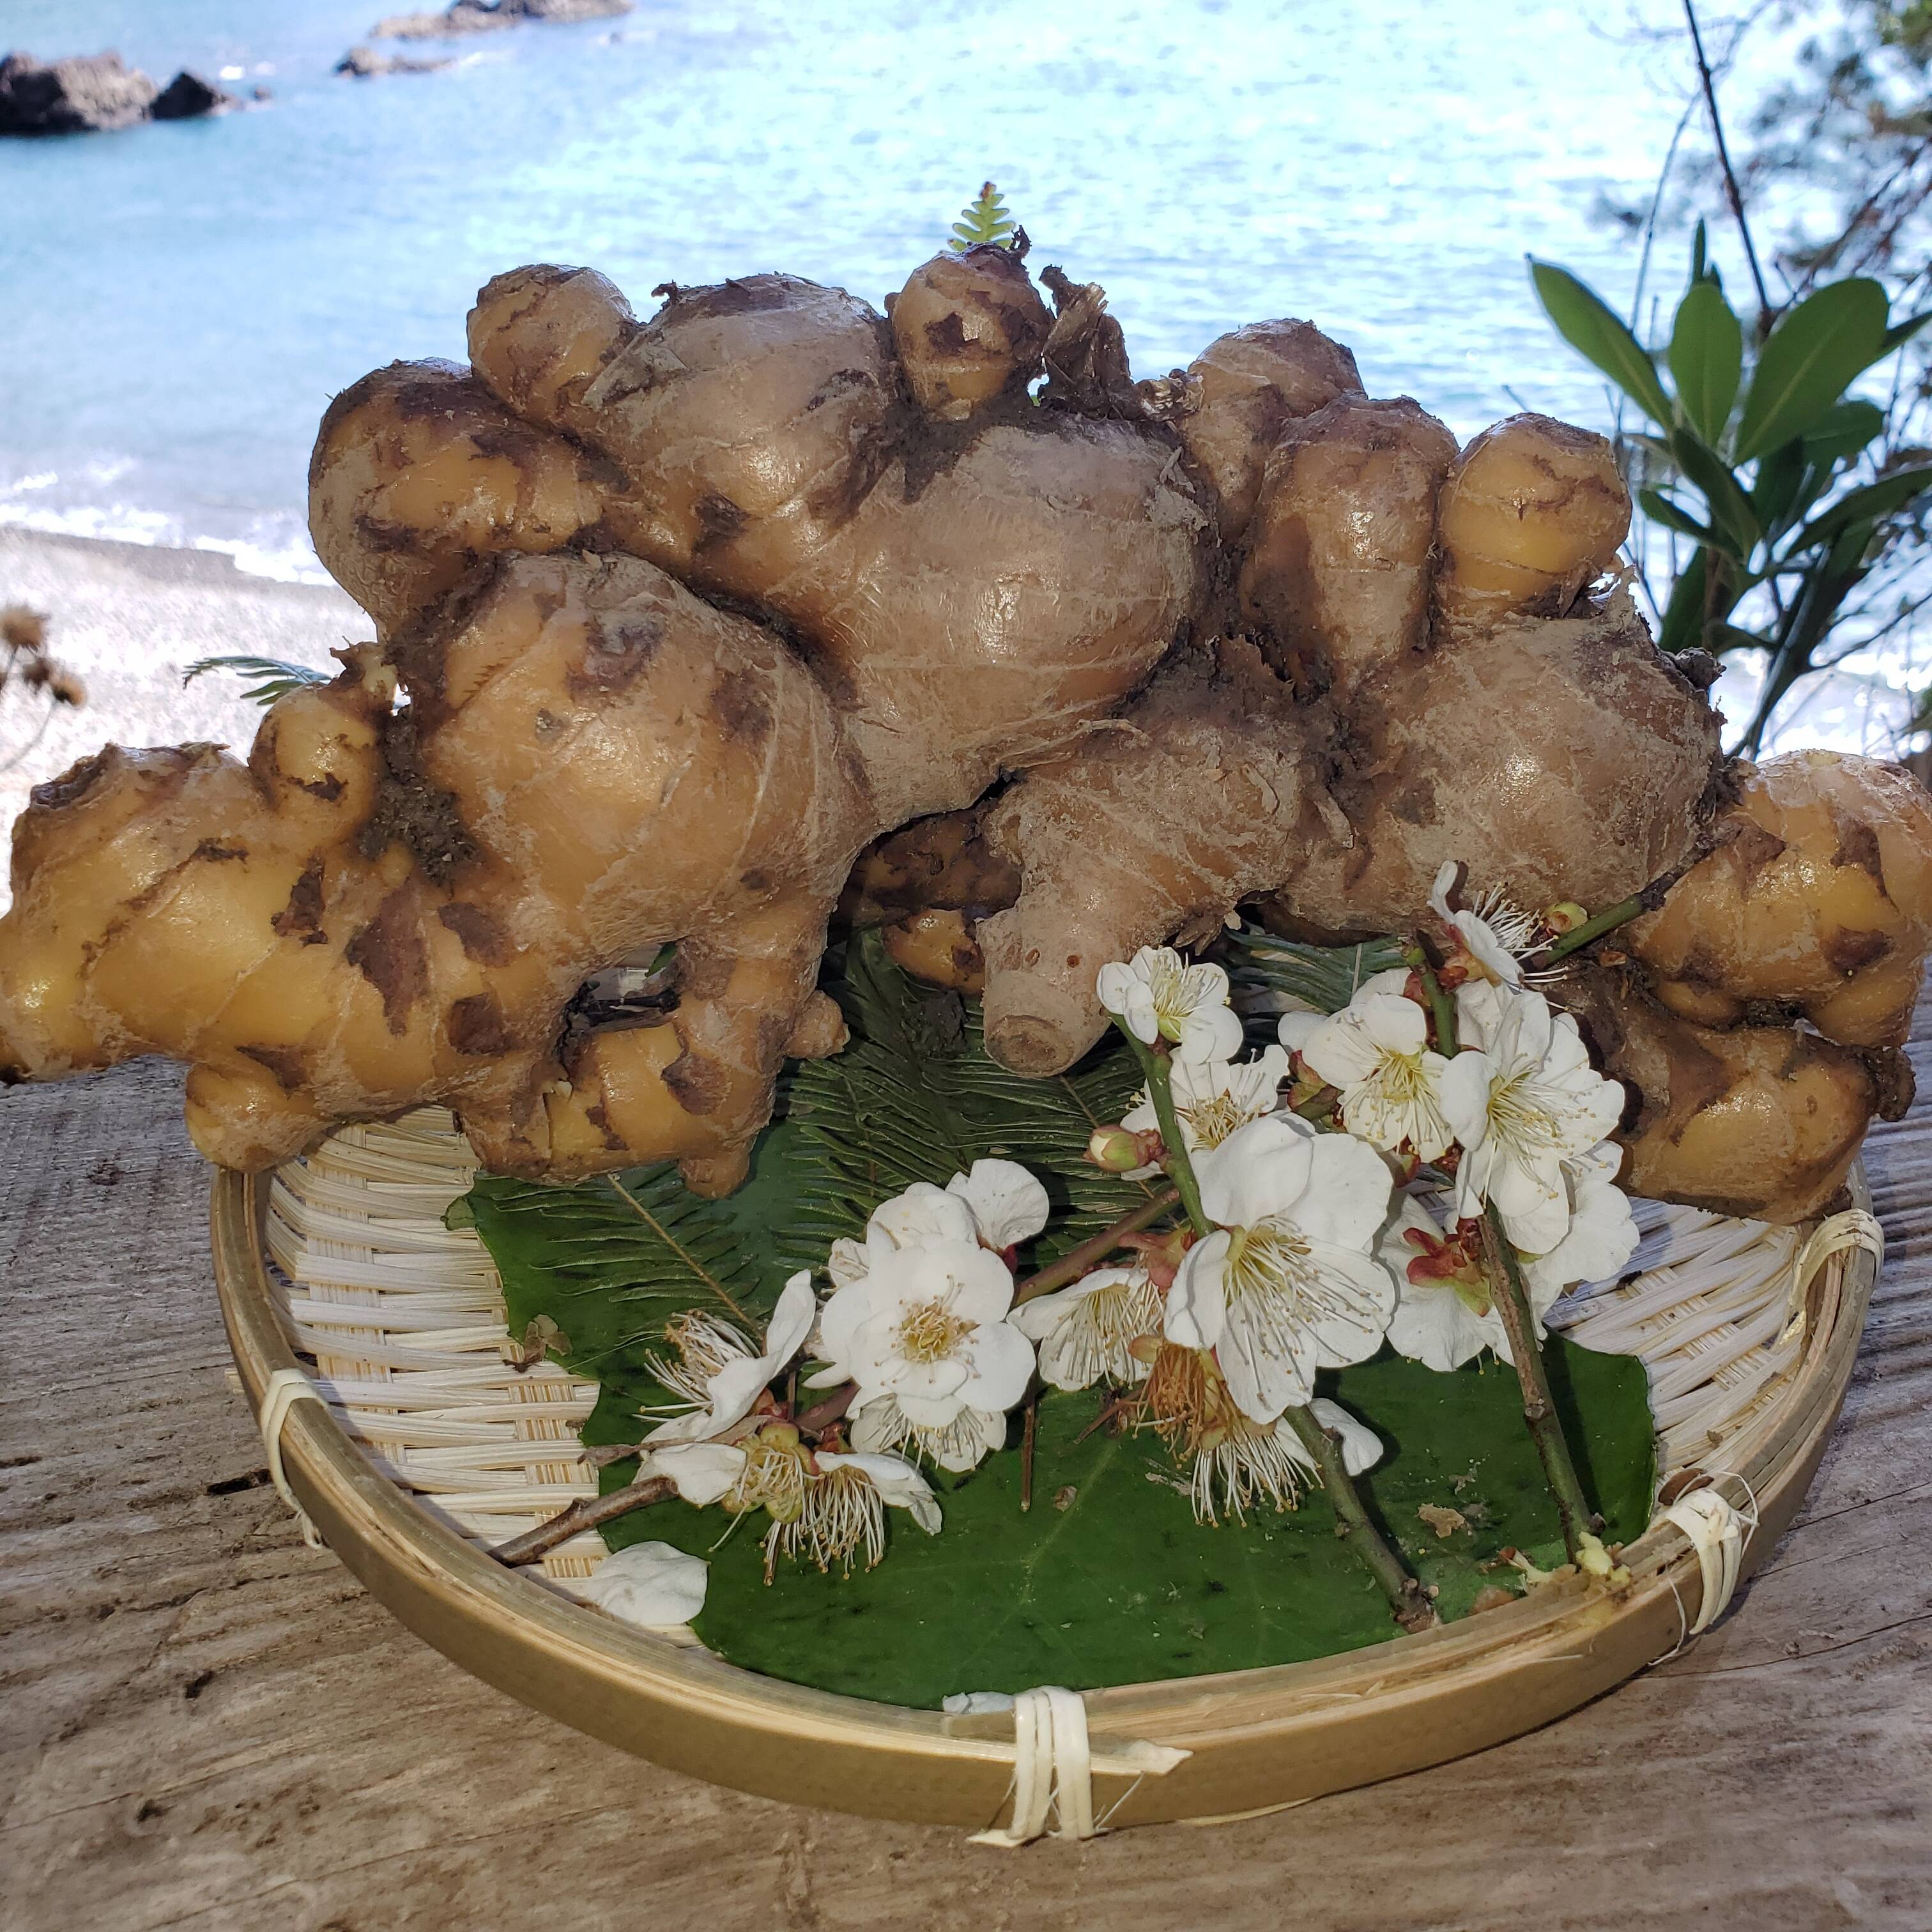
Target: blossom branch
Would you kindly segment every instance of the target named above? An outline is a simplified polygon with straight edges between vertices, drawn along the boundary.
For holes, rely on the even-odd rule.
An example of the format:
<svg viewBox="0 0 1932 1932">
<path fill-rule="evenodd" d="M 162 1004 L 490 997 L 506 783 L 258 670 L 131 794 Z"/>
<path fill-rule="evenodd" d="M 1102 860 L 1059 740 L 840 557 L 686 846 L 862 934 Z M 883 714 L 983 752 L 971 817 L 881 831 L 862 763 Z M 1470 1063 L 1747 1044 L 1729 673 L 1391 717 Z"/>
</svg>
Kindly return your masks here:
<svg viewBox="0 0 1932 1932">
<path fill-rule="evenodd" d="M 1436 1610 L 1423 1588 L 1376 1526 L 1346 1466 L 1342 1444 L 1306 1406 L 1289 1407 L 1283 1415 L 1319 1469 L 1322 1485 L 1336 1510 L 1345 1538 L 1370 1569 L 1388 1600 L 1396 1622 L 1412 1634 L 1433 1627 L 1438 1621 Z"/>
<path fill-rule="evenodd" d="M 1498 1209 L 1490 1203 L 1480 1225 L 1484 1260 L 1493 1292 L 1493 1303 L 1507 1334 L 1522 1394 L 1524 1417 L 1561 1518 L 1566 1550 L 1573 1561 L 1582 1562 L 1585 1538 L 1602 1525 L 1586 1500 L 1558 1415 L 1542 1359 L 1526 1288 L 1513 1246 L 1506 1235 Z"/>
<path fill-rule="evenodd" d="M 493 1548 L 489 1554 L 508 1567 L 518 1567 L 533 1563 L 580 1532 L 595 1530 L 635 1509 L 654 1504 L 676 1493 L 674 1485 L 668 1478 L 655 1476 L 592 1498 L 579 1501 L 535 1528 Z"/>
<path fill-rule="evenodd" d="M 1082 1276 L 1126 1242 L 1130 1236 L 1144 1230 L 1178 1204 L 1181 1198 L 1178 1189 L 1172 1186 L 1018 1284 L 1012 1297 L 1015 1306 L 1052 1292 Z"/>
<path fill-rule="evenodd" d="M 1454 1008 L 1442 987 L 1420 939 L 1416 939 L 1402 950 L 1405 963 L 1419 976 L 1433 1019 L 1437 1040 L 1437 1050 L 1446 1058 L 1454 1058 L 1458 1050 Z"/>
<path fill-rule="evenodd" d="M 1131 1046 L 1142 1066 L 1166 1151 L 1163 1165 L 1178 1192 L 1179 1198 L 1196 1234 L 1204 1236 L 1213 1230 L 1203 1210 L 1198 1184 L 1186 1151 L 1186 1144 L 1174 1106 L 1168 1057 L 1152 1050 L 1135 1034 L 1123 1018 L 1114 1022 Z"/>
</svg>

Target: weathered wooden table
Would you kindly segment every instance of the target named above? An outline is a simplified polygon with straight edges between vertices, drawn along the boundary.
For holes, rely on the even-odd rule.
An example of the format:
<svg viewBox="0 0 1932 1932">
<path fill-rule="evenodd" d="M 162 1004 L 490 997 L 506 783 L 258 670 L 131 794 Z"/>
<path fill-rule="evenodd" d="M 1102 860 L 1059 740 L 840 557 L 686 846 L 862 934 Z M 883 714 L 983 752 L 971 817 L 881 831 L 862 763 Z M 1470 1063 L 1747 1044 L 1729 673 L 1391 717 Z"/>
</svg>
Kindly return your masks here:
<svg viewBox="0 0 1932 1932">
<path fill-rule="evenodd" d="M 1932 1110 L 1872 1136 L 1867 1166 L 1891 1246 L 1842 1424 L 1799 1521 L 1722 1624 L 1680 1656 L 1558 1725 L 1471 1760 L 1289 1812 L 1211 1830 L 1174 1827 L 1012 1854 L 970 1846 L 952 1832 L 872 1822 L 738 1796 L 641 1764 L 530 1713 L 465 1676 L 395 1625 L 328 1554 L 307 1551 L 266 1480 L 260 1442 L 232 1385 L 205 1250 L 207 1177 L 182 1134 L 173 1070 L 147 1066 L 0 1100 L 0 1924 L 11 1932 L 146 1932 L 175 1925 L 273 1932 L 571 1932 L 804 1928 L 1301 1928 L 1306 1932 L 1753 1928 L 1932 1927 Z M 1932 1003 L 1922 1004 L 1914 1052 L 1932 1095 Z"/>
</svg>

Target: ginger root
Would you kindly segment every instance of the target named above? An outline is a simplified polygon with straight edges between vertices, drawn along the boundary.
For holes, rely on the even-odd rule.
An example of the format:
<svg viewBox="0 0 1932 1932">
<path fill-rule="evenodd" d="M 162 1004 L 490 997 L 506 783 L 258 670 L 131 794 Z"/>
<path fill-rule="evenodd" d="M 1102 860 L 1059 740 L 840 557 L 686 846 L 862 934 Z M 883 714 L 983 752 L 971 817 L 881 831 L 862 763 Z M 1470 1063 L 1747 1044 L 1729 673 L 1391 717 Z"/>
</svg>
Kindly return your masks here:
<svg viewBox="0 0 1932 1932">
<path fill-rule="evenodd" d="M 885 924 L 895 957 L 952 985 L 983 984 L 988 1048 L 1029 1074 L 1067 1066 L 1100 1035 L 1096 969 L 1147 943 L 1207 944 L 1238 907 L 1298 933 L 1413 932 L 1444 863 L 1530 910 L 1571 900 L 1598 910 L 1678 881 L 1628 939 L 1640 959 L 1608 992 L 1578 985 L 1640 1099 L 1629 1130 L 1637 1185 L 1746 1212 L 1808 1214 L 1837 1186 L 1868 1117 L 1900 1091 L 1893 1062 L 1932 924 L 1932 815 L 1904 778 L 1861 760 L 1803 756 L 1726 776 L 1698 668 L 1662 656 L 1612 574 L 1630 506 L 1604 440 L 1535 416 L 1510 418 L 1462 450 L 1414 401 L 1370 398 L 1351 353 L 1303 320 L 1235 329 L 1173 376 L 1136 385 L 1102 290 L 1048 268 L 1050 312 L 1017 251 L 977 247 L 917 267 L 880 314 L 845 292 L 773 273 L 682 290 L 644 320 L 593 270 L 536 266 L 492 280 L 469 318 L 470 365 L 393 364 L 344 392 L 323 418 L 310 476 L 316 548 L 376 625 L 332 686 L 292 693 L 268 712 L 245 765 L 210 746 L 103 753 L 38 792 L 14 831 L 14 908 L 0 923 L 0 1074 L 41 1079 L 153 1052 L 188 1060 L 190 1125 L 212 1159 L 265 1167 L 344 1120 L 444 1102 L 490 1166 L 560 1179 L 670 1157 L 708 1192 L 737 1184 L 785 1058 L 836 1052 L 844 1028 L 817 981 L 830 916 Z M 642 1007 L 612 1010 L 598 989 L 675 948 Z"/>
</svg>

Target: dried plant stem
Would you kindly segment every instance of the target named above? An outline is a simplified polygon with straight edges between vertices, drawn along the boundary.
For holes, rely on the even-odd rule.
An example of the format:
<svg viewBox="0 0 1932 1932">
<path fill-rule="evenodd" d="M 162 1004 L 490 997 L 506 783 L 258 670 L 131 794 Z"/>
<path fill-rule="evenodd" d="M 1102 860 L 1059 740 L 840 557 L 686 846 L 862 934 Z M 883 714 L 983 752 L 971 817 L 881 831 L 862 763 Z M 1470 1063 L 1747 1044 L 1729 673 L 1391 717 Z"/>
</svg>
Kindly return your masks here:
<svg viewBox="0 0 1932 1932">
<path fill-rule="evenodd" d="M 1601 1526 L 1588 1504 L 1555 1406 L 1520 1267 L 1496 1206 L 1490 1204 L 1480 1223 L 1483 1250 L 1496 1310 L 1504 1324 L 1522 1394 L 1524 1417 L 1561 1519 L 1566 1550 L 1573 1562 L 1579 1559 L 1582 1538 Z"/>
<path fill-rule="evenodd" d="M 1020 1508 L 1022 1513 L 1030 1512 L 1032 1501 L 1040 1400 L 1042 1390 L 1036 1377 L 1028 1390 L 1025 1400 L 1021 1456 L 1021 1481 Z"/>
<path fill-rule="evenodd" d="M 596 1529 L 633 1510 L 657 1503 L 675 1493 L 675 1485 L 667 1478 L 651 1478 L 574 1504 L 538 1527 L 492 1549 L 490 1555 L 509 1568 L 533 1563 L 580 1532 Z"/>
<path fill-rule="evenodd" d="M 843 1419 L 857 1395 L 856 1382 L 847 1382 L 817 1403 L 796 1414 L 795 1424 L 803 1432 L 815 1436 L 824 1433 Z"/>
<path fill-rule="evenodd" d="M 1178 1204 L 1180 1197 L 1177 1189 L 1170 1186 L 1017 1286 L 1014 1295 L 1014 1306 L 1063 1287 L 1089 1271 L 1122 1244 L 1128 1237 L 1147 1228 Z"/>
<path fill-rule="evenodd" d="M 1396 1622 L 1413 1634 L 1433 1627 L 1438 1620 L 1435 1607 L 1420 1584 L 1375 1524 L 1346 1467 L 1341 1444 L 1306 1406 L 1288 1408 L 1284 1417 L 1318 1466 L 1322 1485 L 1337 1514 L 1345 1538 L 1371 1571 L 1388 1598 Z"/>
</svg>

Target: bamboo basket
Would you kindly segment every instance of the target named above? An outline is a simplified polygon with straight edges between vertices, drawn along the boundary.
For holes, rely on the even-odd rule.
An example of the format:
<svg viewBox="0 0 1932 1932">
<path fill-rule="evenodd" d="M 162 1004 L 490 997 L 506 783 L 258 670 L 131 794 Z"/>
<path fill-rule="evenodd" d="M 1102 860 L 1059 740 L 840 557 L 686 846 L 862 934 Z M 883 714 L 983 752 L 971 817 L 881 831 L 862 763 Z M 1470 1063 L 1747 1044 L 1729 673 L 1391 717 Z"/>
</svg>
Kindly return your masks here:
<svg viewBox="0 0 1932 1932">
<path fill-rule="evenodd" d="M 631 1627 L 568 1595 L 604 1554 L 595 1536 L 574 1538 L 533 1570 L 509 1571 L 484 1552 L 596 1488 L 576 1448 L 596 1388 L 552 1366 L 517 1370 L 494 1269 L 472 1232 L 446 1230 L 442 1213 L 470 1184 L 474 1160 L 446 1112 L 424 1108 L 393 1124 L 350 1127 L 272 1176 L 216 1175 L 211 1215 L 216 1277 L 235 1360 L 256 1412 L 298 1370 L 322 1399 L 287 1404 L 269 1426 L 272 1460 L 323 1542 L 407 1626 L 467 1670 L 532 1707 L 637 1755 L 744 1791 L 879 1817 L 987 1828 L 1007 1815 L 1016 1771 L 1015 1718 L 902 1708 L 798 1688 L 739 1670 L 690 1643 Z M 1660 1516 L 1624 1556 L 1633 1580 L 1615 1591 L 1559 1582 L 1480 1616 L 1323 1660 L 1085 1693 L 1094 1810 L 1111 1826 L 1244 1816 L 1427 1767 L 1523 1733 L 1575 1708 L 1678 1648 L 1705 1618 L 1704 1570 L 1684 1529 Z M 1665 1475 L 1706 1472 L 1756 1520 L 1742 1555 L 1744 1575 L 1767 1555 L 1800 1504 L 1838 1414 L 1877 1270 L 1873 1249 L 1843 1245 L 1871 1224 L 1862 1213 L 1817 1231 L 1782 1229 L 1638 1202 L 1644 1240 L 1622 1285 L 1571 1297 L 1550 1318 L 1584 1345 L 1637 1353 L 1647 1365 Z M 1186 1754 L 1154 1774 L 1149 1759 Z"/>
</svg>

